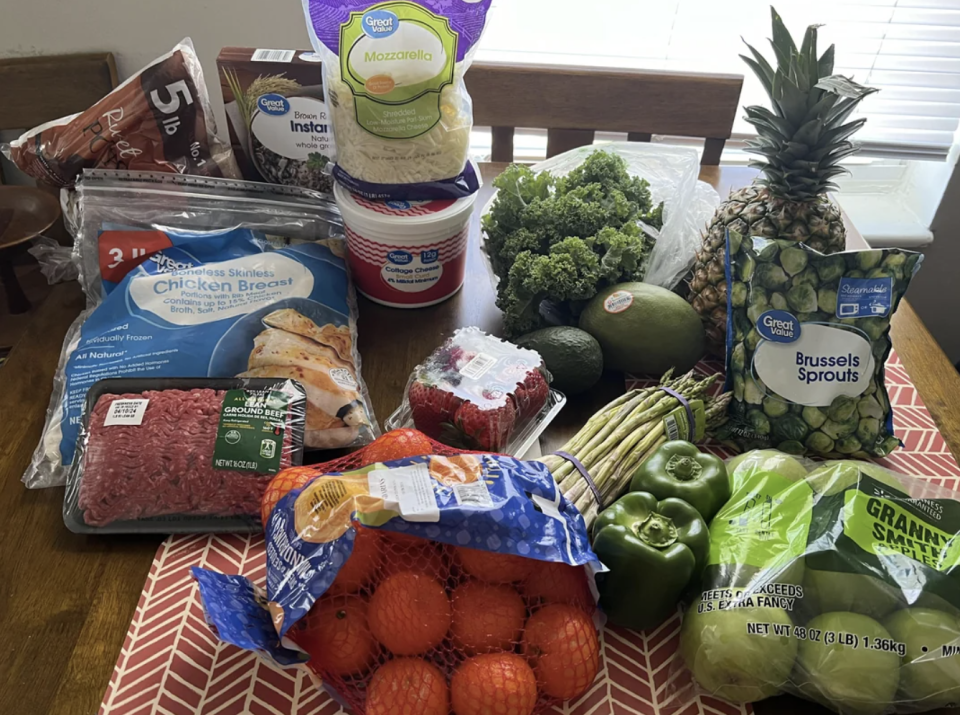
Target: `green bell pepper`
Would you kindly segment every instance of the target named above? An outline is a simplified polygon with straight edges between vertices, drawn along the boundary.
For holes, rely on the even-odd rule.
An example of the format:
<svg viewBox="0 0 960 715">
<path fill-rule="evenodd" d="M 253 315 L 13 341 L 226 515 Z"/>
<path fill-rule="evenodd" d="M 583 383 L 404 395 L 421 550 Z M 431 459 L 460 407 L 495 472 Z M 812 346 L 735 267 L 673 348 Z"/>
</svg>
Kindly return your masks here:
<svg viewBox="0 0 960 715">
<path fill-rule="evenodd" d="M 731 496 L 731 489 L 724 462 L 718 457 L 699 451 L 695 445 L 682 440 L 668 441 L 657 449 L 635 471 L 630 484 L 630 492 L 649 492 L 659 499 L 678 498 L 695 507 L 707 524 Z"/>
<path fill-rule="evenodd" d="M 593 548 L 599 560 L 610 570 L 599 577 L 600 604 L 610 621 L 617 625 L 637 630 L 655 627 L 673 613 L 683 592 L 700 573 L 708 557 L 709 539 L 707 526 L 695 508 L 681 499 L 669 498 L 659 501 L 651 493 L 635 492 L 626 495 L 599 514 L 594 524 Z"/>
</svg>

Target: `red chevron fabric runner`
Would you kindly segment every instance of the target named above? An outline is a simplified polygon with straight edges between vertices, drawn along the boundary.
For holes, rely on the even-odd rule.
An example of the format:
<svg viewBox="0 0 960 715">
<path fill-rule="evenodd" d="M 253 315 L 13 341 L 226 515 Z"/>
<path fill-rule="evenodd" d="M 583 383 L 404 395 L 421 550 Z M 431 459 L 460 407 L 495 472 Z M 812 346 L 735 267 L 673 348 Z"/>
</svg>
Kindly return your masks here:
<svg viewBox="0 0 960 715">
<path fill-rule="evenodd" d="M 99 712 L 103 715 L 337 715 L 345 712 L 329 694 L 317 688 L 303 671 L 273 669 L 253 654 L 219 643 L 205 622 L 189 567 L 199 565 L 228 573 L 241 573 L 262 584 L 265 577 L 263 538 L 258 536 L 172 536 L 159 547 Z M 601 672 L 592 689 L 578 700 L 555 710 L 551 715 L 750 715 L 752 708 L 732 706 L 710 698 L 697 696 L 676 663 L 680 621 L 679 613 L 654 631 L 643 634 L 609 627 L 602 634 Z M 906 447 L 883 461 L 884 465 L 907 474 L 927 476 L 943 486 L 959 489 L 960 470 L 895 354 L 887 364 L 887 386 L 895 412 L 895 427 Z M 697 367 L 703 373 L 718 372 L 719 364 L 705 361 Z M 628 386 L 644 383 L 630 380 Z"/>
</svg>

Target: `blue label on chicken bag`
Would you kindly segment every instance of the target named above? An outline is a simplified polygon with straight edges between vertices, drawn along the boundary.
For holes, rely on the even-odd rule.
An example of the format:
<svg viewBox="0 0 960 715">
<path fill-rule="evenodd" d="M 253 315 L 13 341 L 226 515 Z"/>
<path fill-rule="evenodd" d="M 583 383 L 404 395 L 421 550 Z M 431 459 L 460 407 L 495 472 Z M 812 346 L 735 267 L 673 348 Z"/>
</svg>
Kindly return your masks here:
<svg viewBox="0 0 960 715">
<path fill-rule="evenodd" d="M 884 384 L 884 364 L 892 347 L 889 336 L 890 318 L 923 257 L 919 254 L 898 249 L 855 251 L 826 255 L 792 241 L 740 236 L 730 231 L 727 243 L 728 311 L 726 387 L 733 392 L 728 421 L 716 435 L 741 450 L 772 447 L 794 454 L 885 456 L 900 444 L 893 433 L 892 411 Z"/>
</svg>

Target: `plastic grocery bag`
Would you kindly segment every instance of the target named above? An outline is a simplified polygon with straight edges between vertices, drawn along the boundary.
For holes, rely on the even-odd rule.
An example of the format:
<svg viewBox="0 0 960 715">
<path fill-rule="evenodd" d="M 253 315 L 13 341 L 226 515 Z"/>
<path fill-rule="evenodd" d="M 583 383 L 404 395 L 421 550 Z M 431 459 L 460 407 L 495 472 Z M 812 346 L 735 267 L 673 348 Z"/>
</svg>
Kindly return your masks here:
<svg viewBox="0 0 960 715">
<path fill-rule="evenodd" d="M 873 249 L 826 255 L 795 241 L 741 236 L 731 230 L 727 242 L 728 317 L 727 336 L 726 389 L 734 392 L 728 420 L 714 436 L 740 450 L 773 447 L 796 454 L 831 456 L 884 457 L 900 444 L 893 431 L 893 411 L 885 388 L 884 369 L 891 348 L 890 321 L 922 261 L 922 254 L 898 249 Z"/>
<path fill-rule="evenodd" d="M 266 594 L 259 593 L 246 579 L 193 568 L 209 620 L 222 640 L 260 652 L 281 665 L 309 657 L 308 665 L 357 714 L 388 712 L 470 712 L 468 702 L 484 702 L 491 712 L 535 713 L 585 692 L 595 677 L 600 663 L 592 573 L 599 569 L 581 516 L 561 495 L 544 465 L 491 454 L 459 453 L 418 436 L 440 453 L 377 463 L 341 472 L 332 465 L 287 470 L 273 480 L 287 491 L 278 497 L 269 487 L 264 506 L 276 499 L 265 525 L 267 548 Z M 363 450 L 373 458 L 377 442 Z"/>
<path fill-rule="evenodd" d="M 685 614 L 680 647 L 683 659 L 702 691 L 735 702 L 751 702 L 785 692 L 818 702 L 840 713 L 916 713 L 960 702 L 960 495 L 925 479 L 899 475 L 872 463 L 849 460 L 813 464 L 773 450 L 750 452 L 727 462 L 734 494 L 710 524 L 711 549 L 701 592 Z"/>
<path fill-rule="evenodd" d="M 589 155 L 598 150 L 620 155 L 626 162 L 629 174 L 647 180 L 654 205 L 664 202 L 664 222 L 660 231 L 645 225 L 644 230 L 655 242 L 648 261 L 644 281 L 672 290 L 692 265 L 701 243 L 701 233 L 720 200 L 719 194 L 709 185 L 698 180 L 700 166 L 698 154 L 694 149 L 639 142 L 611 142 L 576 148 L 531 166 L 535 172 L 548 171 L 561 177 L 584 162 Z M 496 191 L 482 211 L 488 213 L 496 195 Z M 497 278 L 491 268 L 490 275 L 496 286 Z"/>
</svg>

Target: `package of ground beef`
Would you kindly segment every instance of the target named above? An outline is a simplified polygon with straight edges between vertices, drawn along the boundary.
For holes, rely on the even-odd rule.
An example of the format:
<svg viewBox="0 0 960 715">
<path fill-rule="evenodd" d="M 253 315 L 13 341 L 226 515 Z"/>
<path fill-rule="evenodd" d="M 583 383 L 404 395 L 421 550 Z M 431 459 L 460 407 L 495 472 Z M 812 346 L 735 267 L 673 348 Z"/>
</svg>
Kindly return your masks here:
<svg viewBox="0 0 960 715">
<path fill-rule="evenodd" d="M 89 391 L 75 460 L 68 477 L 64 506 L 64 522 L 72 532 L 87 533 L 253 531 L 260 529 L 260 504 L 263 493 L 274 475 L 284 468 L 302 463 L 306 394 L 302 384 L 292 380 L 263 379 L 156 379 L 121 378 L 98 381 Z"/>
</svg>

